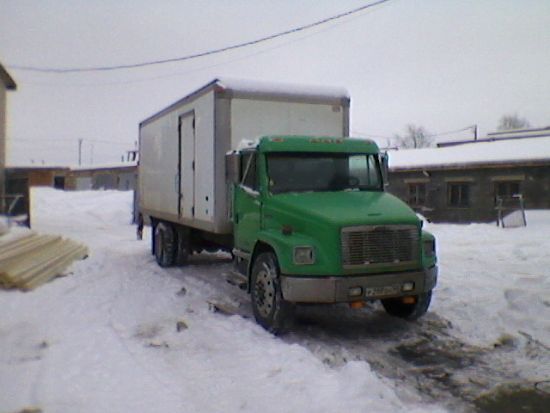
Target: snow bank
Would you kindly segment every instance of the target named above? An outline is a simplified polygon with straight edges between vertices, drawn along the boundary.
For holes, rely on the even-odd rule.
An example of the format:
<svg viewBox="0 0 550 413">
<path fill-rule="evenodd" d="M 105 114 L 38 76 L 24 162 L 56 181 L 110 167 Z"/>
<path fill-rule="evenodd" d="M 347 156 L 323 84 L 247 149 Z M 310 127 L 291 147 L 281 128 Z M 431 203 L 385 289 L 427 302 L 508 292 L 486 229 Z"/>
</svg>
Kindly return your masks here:
<svg viewBox="0 0 550 413">
<path fill-rule="evenodd" d="M 502 336 L 510 336 L 518 339 L 526 334 L 543 343 L 550 346 L 550 254 L 550 211 L 527 211 L 527 227 L 504 229 L 492 224 L 455 225 L 429 224 L 424 226 L 436 236 L 440 269 L 440 277 L 433 304 L 432 311 L 452 322 L 456 333 L 471 342 L 483 345 L 494 343 Z"/>
<path fill-rule="evenodd" d="M 119 235 L 112 229 L 116 229 L 127 232 L 132 219 L 133 203 L 132 192 L 112 191 L 82 191 L 66 192 L 48 188 L 31 188 L 31 222 L 34 229 L 40 232 L 48 232 L 57 233 L 61 231 L 66 235 L 88 244 L 96 244 L 103 245 L 103 240 L 118 239 Z M 119 228 L 124 226 L 124 230 Z"/>
</svg>

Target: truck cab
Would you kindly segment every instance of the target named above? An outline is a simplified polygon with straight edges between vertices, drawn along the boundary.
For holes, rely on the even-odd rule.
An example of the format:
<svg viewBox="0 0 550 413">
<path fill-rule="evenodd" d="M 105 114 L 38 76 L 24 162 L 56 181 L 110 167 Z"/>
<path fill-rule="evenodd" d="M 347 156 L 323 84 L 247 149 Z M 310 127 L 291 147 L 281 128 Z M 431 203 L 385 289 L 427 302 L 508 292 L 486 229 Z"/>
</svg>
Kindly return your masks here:
<svg viewBox="0 0 550 413">
<path fill-rule="evenodd" d="M 406 204 L 385 191 L 384 180 L 386 163 L 376 144 L 370 140 L 334 137 L 288 136 L 265 136 L 227 155 L 228 176 L 232 186 L 232 204 L 231 213 L 233 225 L 235 271 L 245 280 L 251 295 L 253 309 L 256 320 L 269 331 L 278 332 L 284 328 L 294 305 L 302 303 L 349 303 L 356 308 L 366 301 L 380 300 L 388 314 L 414 320 L 427 311 L 437 279 L 437 263 L 434 237 L 422 228 L 422 222 Z"/>
</svg>

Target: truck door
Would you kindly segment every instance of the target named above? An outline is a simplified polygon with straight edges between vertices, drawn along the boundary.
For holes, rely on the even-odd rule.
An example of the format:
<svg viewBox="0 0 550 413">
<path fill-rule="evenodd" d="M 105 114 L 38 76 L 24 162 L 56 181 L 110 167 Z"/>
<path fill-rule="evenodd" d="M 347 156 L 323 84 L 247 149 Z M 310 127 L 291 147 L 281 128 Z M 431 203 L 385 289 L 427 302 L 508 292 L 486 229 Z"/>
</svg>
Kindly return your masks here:
<svg viewBox="0 0 550 413">
<path fill-rule="evenodd" d="M 235 192 L 233 219 L 234 219 L 234 225 L 235 247 L 246 252 L 252 252 L 255 244 L 260 225 L 261 206 L 258 181 L 257 160 L 257 154 L 251 151 L 243 153 L 241 160 L 241 169 L 243 172 L 243 178 L 240 185 L 236 187 Z"/>
<path fill-rule="evenodd" d="M 180 150 L 179 157 L 179 203 L 178 201 L 179 216 L 191 219 L 194 217 L 195 203 L 195 114 L 193 110 L 179 117 L 179 146 Z"/>
</svg>

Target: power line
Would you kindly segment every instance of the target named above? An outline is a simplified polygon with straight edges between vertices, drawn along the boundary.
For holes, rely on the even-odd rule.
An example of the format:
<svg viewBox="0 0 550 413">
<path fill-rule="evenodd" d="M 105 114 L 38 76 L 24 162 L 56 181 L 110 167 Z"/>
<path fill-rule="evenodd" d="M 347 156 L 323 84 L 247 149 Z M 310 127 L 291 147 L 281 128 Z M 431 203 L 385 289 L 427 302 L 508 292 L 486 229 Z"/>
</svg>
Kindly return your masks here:
<svg viewBox="0 0 550 413">
<path fill-rule="evenodd" d="M 19 65 L 8 65 L 9 68 L 13 69 L 37 72 L 52 73 L 60 74 L 67 73 L 87 72 L 110 71 L 125 69 L 131 69 L 149 66 L 189 60 L 225 52 L 254 45 L 281 37 L 313 28 L 344 17 L 349 16 L 390 1 L 391 0 L 379 0 L 374 2 L 309 24 L 300 26 L 260 38 L 237 44 L 184 56 L 166 59 L 142 62 L 138 63 L 110 66 L 101 66 L 82 68 L 62 68 L 38 67 Z"/>
<path fill-rule="evenodd" d="M 164 75 L 150 76 L 135 79 L 119 81 L 79 83 L 69 83 L 65 82 L 61 83 L 39 82 L 25 82 L 25 84 L 38 86 L 53 87 L 57 88 L 62 87 L 84 87 L 111 86 L 115 86 L 133 84 L 183 76 L 208 69 L 222 66 L 244 60 L 267 53 L 271 51 L 276 50 L 322 33 L 332 30 L 347 22 L 340 22 L 328 27 L 323 28 L 315 32 L 304 35 L 295 39 L 253 52 L 249 54 L 239 57 L 222 61 L 209 65 L 196 67 L 185 71 L 179 71 Z M 362 15 L 351 17 L 349 21 L 362 17 Z"/>
</svg>

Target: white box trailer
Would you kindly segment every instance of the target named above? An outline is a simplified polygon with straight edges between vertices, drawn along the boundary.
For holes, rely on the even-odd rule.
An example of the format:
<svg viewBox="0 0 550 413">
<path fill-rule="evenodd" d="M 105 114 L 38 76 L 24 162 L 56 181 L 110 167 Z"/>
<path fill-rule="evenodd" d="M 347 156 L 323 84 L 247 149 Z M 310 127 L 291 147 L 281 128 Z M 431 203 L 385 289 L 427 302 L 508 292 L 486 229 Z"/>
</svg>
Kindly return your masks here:
<svg viewBox="0 0 550 413">
<path fill-rule="evenodd" d="M 232 231 L 230 215 L 229 185 L 226 181 L 225 155 L 245 139 L 253 139 L 265 135 L 309 135 L 343 137 L 349 136 L 349 116 L 350 100 L 346 89 L 327 87 L 309 87 L 230 79 L 216 79 L 139 124 L 140 159 L 138 169 L 139 183 L 139 210 L 146 220 L 170 222 L 211 234 L 229 235 Z"/>
</svg>

